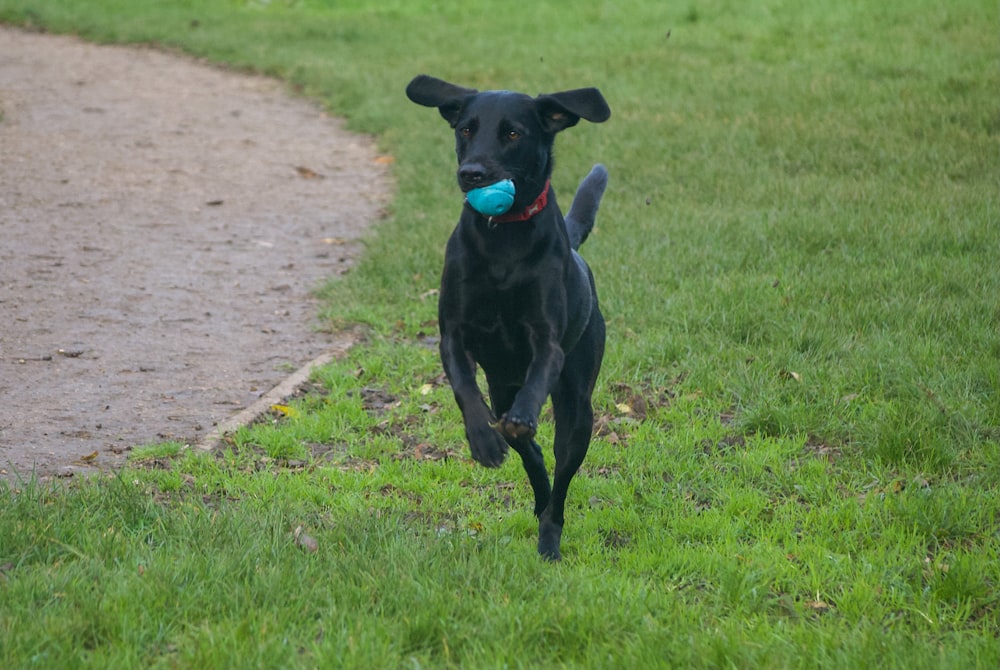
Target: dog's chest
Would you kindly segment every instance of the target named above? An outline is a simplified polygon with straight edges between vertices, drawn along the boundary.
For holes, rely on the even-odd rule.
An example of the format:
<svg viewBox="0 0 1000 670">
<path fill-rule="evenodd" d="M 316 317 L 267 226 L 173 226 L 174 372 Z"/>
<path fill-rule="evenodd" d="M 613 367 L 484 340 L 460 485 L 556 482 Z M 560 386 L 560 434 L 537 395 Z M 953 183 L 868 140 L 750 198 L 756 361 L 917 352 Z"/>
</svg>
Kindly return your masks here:
<svg viewBox="0 0 1000 670">
<path fill-rule="evenodd" d="M 533 315 L 537 313 L 537 298 L 534 292 L 521 285 L 505 290 L 490 282 L 480 283 L 479 289 L 470 295 L 460 321 L 471 349 L 476 350 L 508 353 L 529 347 L 530 333 L 534 320 Z"/>
<path fill-rule="evenodd" d="M 482 311 L 471 321 L 466 323 L 463 329 L 465 335 L 464 339 L 473 358 L 487 370 L 495 374 L 510 373 L 519 379 L 530 361 L 531 353 L 529 330 L 523 322 L 499 314 Z"/>
<path fill-rule="evenodd" d="M 514 264 L 501 262 L 495 262 L 487 264 L 486 275 L 486 279 L 491 286 L 498 291 L 507 291 L 512 289 L 518 277 Z"/>
</svg>

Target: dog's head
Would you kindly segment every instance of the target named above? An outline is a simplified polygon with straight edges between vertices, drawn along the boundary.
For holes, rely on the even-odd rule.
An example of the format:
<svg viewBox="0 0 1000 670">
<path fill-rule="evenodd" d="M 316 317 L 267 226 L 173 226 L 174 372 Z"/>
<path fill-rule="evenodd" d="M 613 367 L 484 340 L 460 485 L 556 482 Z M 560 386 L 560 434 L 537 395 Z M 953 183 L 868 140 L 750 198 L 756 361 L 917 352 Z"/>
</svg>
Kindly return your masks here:
<svg viewBox="0 0 1000 670">
<path fill-rule="evenodd" d="M 508 179 L 514 182 L 516 189 L 514 208 L 523 208 L 537 198 L 552 172 L 552 148 L 556 133 L 577 124 L 581 118 L 598 124 L 610 118 L 610 108 L 597 88 L 585 88 L 531 97 L 525 94 L 506 91 L 479 91 L 459 86 L 425 75 L 419 75 L 412 80 L 405 91 L 410 100 L 423 106 L 435 107 L 455 131 L 459 187 L 465 192 Z"/>
</svg>

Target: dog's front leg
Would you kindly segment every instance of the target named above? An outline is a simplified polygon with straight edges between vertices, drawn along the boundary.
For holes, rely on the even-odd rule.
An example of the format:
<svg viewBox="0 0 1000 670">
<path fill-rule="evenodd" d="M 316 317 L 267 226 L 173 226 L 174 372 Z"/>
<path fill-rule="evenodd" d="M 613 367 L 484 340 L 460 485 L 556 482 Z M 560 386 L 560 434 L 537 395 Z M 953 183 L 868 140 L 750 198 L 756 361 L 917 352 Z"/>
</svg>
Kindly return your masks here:
<svg viewBox="0 0 1000 670">
<path fill-rule="evenodd" d="M 498 430 L 509 438 L 516 440 L 534 438 L 537 428 L 537 420 L 542 407 L 561 372 L 564 360 L 564 353 L 550 328 L 544 327 L 533 330 L 531 340 L 533 357 L 525 377 L 524 386 L 519 390 L 511 407 L 500 419 L 497 424 Z"/>
<path fill-rule="evenodd" d="M 494 417 L 484 400 L 477 384 L 475 374 L 476 366 L 472 357 L 465 348 L 461 334 L 457 331 L 447 331 L 442 334 L 440 345 L 441 360 L 455 397 L 463 416 L 465 431 L 473 458 L 482 465 L 489 467 L 499 467 L 505 459 L 508 446 L 502 436 L 493 429 Z"/>
</svg>

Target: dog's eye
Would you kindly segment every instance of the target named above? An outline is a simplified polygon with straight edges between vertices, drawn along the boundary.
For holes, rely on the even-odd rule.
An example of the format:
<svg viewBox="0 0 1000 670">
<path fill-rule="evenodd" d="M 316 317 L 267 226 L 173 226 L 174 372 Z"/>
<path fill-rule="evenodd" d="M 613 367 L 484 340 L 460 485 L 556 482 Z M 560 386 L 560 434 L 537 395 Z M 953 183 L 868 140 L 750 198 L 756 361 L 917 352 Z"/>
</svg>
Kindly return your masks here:
<svg viewBox="0 0 1000 670">
<path fill-rule="evenodd" d="M 511 141 L 516 141 L 521 138 L 521 133 L 515 130 L 510 130 L 507 134 L 507 139 Z"/>
<path fill-rule="evenodd" d="M 466 126 L 459 129 L 459 133 L 462 137 L 467 138 L 471 137 L 472 133 L 472 127 Z"/>
</svg>

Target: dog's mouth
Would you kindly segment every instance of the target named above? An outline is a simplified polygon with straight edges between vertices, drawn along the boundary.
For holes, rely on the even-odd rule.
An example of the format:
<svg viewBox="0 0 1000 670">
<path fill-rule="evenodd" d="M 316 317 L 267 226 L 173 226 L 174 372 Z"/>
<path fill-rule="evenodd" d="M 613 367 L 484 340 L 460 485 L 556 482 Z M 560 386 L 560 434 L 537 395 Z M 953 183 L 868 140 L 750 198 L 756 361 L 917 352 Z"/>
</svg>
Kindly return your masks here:
<svg viewBox="0 0 1000 670">
<path fill-rule="evenodd" d="M 466 192 L 466 202 L 474 209 L 485 216 L 493 217 L 505 214 L 512 208 L 515 198 L 516 189 L 513 180 L 505 179 Z"/>
<path fill-rule="evenodd" d="M 510 180 L 497 179 L 497 180 L 488 181 L 477 185 L 461 185 L 460 190 L 462 194 L 467 196 L 470 192 L 492 187 L 504 181 L 512 181 Z M 515 188 L 516 190 L 516 183 Z"/>
<path fill-rule="evenodd" d="M 489 187 L 502 181 L 513 181 L 514 177 L 492 161 L 471 159 L 461 162 L 456 173 L 458 183 L 462 192 L 467 193 L 477 189 Z"/>
<path fill-rule="evenodd" d="M 517 181 L 513 177 L 503 176 L 492 176 L 489 178 L 476 179 L 474 180 L 466 179 L 459 175 L 458 183 L 462 193 L 467 194 L 472 191 L 480 189 L 492 187 L 502 182 L 510 182 L 517 188 Z"/>
</svg>

